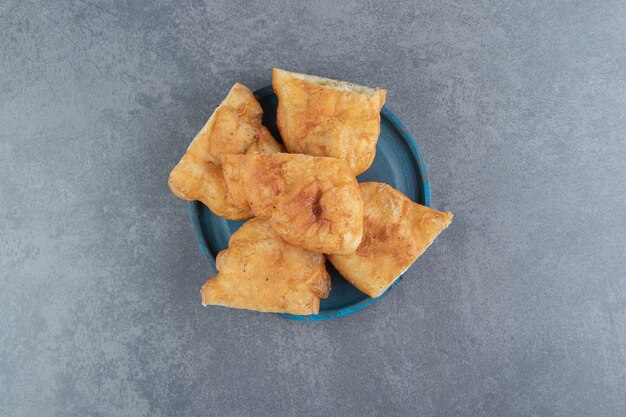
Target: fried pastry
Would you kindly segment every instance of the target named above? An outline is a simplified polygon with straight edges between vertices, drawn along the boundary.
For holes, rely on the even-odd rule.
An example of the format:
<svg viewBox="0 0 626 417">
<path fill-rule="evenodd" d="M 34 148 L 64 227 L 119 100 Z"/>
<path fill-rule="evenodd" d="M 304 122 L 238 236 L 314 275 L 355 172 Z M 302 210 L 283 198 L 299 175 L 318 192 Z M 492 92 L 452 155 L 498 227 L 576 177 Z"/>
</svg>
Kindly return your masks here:
<svg viewBox="0 0 626 417">
<path fill-rule="evenodd" d="M 221 251 L 216 258 L 217 276 L 209 279 L 201 289 L 202 303 L 206 305 L 218 305 L 267 312 L 274 312 L 304 315 L 319 313 L 320 298 L 326 298 L 330 290 L 330 278 L 325 268 L 325 260 L 323 255 L 291 245 L 277 236 L 266 221 L 256 218 L 247 222 L 231 236 L 228 249 Z"/>
<path fill-rule="evenodd" d="M 371 297 L 377 297 L 383 294 L 410 266 L 428 247 L 439 234 L 450 225 L 454 214 L 450 212 L 440 212 L 414 202 L 387 184 L 372 182 L 360 184 L 364 202 L 364 231 L 363 238 L 357 250 L 349 255 L 329 255 L 328 258 L 342 276 L 359 289 Z"/>
<path fill-rule="evenodd" d="M 261 107 L 249 89 L 237 82 L 231 89 L 227 96 L 193 140 L 182 158 L 170 174 L 168 184 L 173 193 L 179 198 L 185 200 L 200 200 L 216 214 L 227 219 L 238 220 L 250 218 L 252 214 L 248 206 L 235 204 L 229 197 L 226 191 L 219 158 L 222 154 L 267 153 L 281 152 L 282 147 L 261 123 L 263 112 Z"/>
<path fill-rule="evenodd" d="M 380 112 L 386 98 L 387 90 L 376 88 L 369 88 L 345 82 L 314 76 L 290 72 L 274 68 L 272 75 L 272 87 L 278 98 L 277 125 L 286 148 L 291 153 L 300 153 L 319 156 L 326 156 L 344 159 L 348 162 L 354 175 L 362 174 L 373 162 L 380 129 Z"/>
<path fill-rule="evenodd" d="M 339 159 L 293 154 L 280 153 L 275 154 L 241 155 L 222 155 L 222 165 L 226 186 L 233 201 L 240 206 L 249 206 L 256 217 L 266 219 L 276 234 L 291 244 L 316 252 L 348 254 L 354 252 L 361 241 L 363 228 L 363 204 L 360 189 L 346 161 Z"/>
</svg>

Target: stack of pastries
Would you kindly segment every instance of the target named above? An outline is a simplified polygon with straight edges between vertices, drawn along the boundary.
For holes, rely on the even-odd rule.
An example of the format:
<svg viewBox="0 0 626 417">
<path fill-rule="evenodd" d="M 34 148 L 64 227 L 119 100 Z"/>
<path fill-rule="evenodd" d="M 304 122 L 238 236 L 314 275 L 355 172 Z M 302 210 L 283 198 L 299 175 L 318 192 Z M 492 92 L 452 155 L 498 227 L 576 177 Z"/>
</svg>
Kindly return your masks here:
<svg viewBox="0 0 626 417">
<path fill-rule="evenodd" d="M 285 71 L 275 68 L 272 73 L 272 87 L 278 98 L 277 124 L 283 143 L 279 143 L 262 123 L 263 110 L 249 89 L 237 82 L 190 144 L 186 152 L 170 174 L 168 184 L 174 195 L 183 200 L 199 200 L 220 217 L 232 220 L 248 220 L 230 239 L 228 248 L 219 253 L 216 260 L 218 274 L 208 280 L 201 290 L 202 303 L 261 311 L 307 315 L 319 313 L 320 299 L 328 297 L 331 283 L 324 264 L 327 258 L 345 279 L 370 297 L 379 297 L 398 279 L 452 221 L 453 213 L 437 211 L 416 203 L 387 184 L 372 182 L 358 183 L 355 177 L 368 169 L 374 160 L 380 128 L 380 112 L 386 97 L 386 90 L 361 86 L 331 79 Z"/>
</svg>

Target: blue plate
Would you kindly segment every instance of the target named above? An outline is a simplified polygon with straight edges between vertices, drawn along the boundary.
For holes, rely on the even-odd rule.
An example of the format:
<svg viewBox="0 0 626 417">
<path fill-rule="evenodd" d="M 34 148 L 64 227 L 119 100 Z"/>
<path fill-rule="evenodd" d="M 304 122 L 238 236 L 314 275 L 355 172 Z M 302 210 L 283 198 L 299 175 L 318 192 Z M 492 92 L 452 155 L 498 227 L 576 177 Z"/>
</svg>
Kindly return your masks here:
<svg viewBox="0 0 626 417">
<path fill-rule="evenodd" d="M 426 168 L 415 141 L 388 107 L 384 106 L 381 112 L 381 128 L 375 160 L 370 168 L 358 177 L 359 182 L 375 181 L 387 183 L 422 205 L 430 206 L 430 194 Z M 202 253 L 207 261 L 215 268 L 215 258 L 218 252 L 227 248 L 230 236 L 242 225 L 243 221 L 232 221 L 223 219 L 214 214 L 200 202 L 195 201 L 189 203 L 189 211 L 195 235 Z M 308 321 L 318 321 L 341 317 L 354 313 L 377 301 L 381 298 L 371 298 L 357 289 L 341 277 L 331 264 L 327 262 L 327 268 L 331 276 L 331 292 L 327 299 L 322 300 L 319 315 L 304 315 L 279 314 L 285 318 Z M 263 123 L 268 128 L 277 140 L 281 141 L 276 125 L 277 98 L 270 85 L 254 92 L 264 111 Z M 387 290 L 386 294 L 401 280 L 397 280 L 395 284 Z"/>
</svg>

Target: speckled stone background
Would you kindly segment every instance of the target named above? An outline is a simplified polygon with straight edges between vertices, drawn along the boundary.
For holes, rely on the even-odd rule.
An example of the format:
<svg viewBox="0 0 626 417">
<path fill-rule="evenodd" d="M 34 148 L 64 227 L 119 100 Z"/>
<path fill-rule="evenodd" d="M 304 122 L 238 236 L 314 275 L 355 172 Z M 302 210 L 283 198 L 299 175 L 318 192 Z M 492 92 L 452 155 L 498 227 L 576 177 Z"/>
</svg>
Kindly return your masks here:
<svg viewBox="0 0 626 417">
<path fill-rule="evenodd" d="M 394 2 L 295 1 L 291 4 L 244 2 L 32 1 L 0 2 L 0 416 L 623 416 L 626 408 L 626 5 L 623 1 L 506 2 L 502 1 L 425 1 L 401 4 Z M 269 84 L 272 65 L 388 88 L 388 103 L 415 136 L 430 173 L 434 208 L 455 211 L 455 221 L 388 298 L 355 316 L 309 325 L 269 315 L 201 306 L 198 290 L 213 271 L 199 254 L 184 204 L 169 193 L 165 179 L 192 137 L 236 80 L 254 89 Z"/>
</svg>

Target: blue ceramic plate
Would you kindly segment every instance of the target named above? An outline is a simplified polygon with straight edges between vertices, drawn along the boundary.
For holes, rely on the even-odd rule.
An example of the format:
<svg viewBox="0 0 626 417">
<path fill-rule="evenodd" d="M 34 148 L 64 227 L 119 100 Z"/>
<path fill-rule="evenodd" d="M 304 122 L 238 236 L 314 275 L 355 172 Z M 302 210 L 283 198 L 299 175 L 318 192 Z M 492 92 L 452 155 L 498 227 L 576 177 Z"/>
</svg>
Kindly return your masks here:
<svg viewBox="0 0 626 417">
<path fill-rule="evenodd" d="M 426 206 L 430 206 L 430 193 L 425 165 L 414 140 L 394 114 L 385 105 L 381 112 L 381 128 L 375 160 L 370 168 L 358 177 L 359 182 L 375 181 L 387 183 L 417 202 Z M 225 220 L 214 214 L 200 202 L 190 202 L 189 211 L 194 231 L 201 251 L 207 261 L 215 268 L 215 258 L 219 251 L 227 248 L 230 237 L 244 222 Z M 321 301 L 320 314 L 306 316 L 286 314 L 280 314 L 284 317 L 297 320 L 316 321 L 337 318 L 354 313 L 377 301 L 381 298 L 371 298 L 357 289 L 341 277 L 331 264 L 327 261 L 327 268 L 331 276 L 331 292 L 327 299 Z M 277 98 L 273 92 L 271 86 L 256 90 L 255 94 L 264 111 L 263 123 L 269 129 L 276 139 L 281 140 L 276 125 Z M 401 280 L 398 280 L 385 294 L 389 292 Z"/>
</svg>

